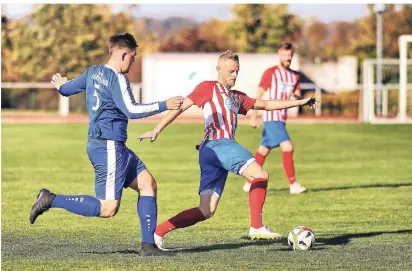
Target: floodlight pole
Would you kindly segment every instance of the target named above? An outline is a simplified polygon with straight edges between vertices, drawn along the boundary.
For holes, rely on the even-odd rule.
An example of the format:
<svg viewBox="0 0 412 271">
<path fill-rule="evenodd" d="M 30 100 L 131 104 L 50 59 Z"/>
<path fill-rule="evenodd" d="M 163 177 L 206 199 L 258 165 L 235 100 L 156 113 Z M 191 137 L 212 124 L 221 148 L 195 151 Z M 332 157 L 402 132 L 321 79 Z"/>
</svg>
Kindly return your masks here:
<svg viewBox="0 0 412 271">
<path fill-rule="evenodd" d="M 377 14 L 377 23 L 376 34 L 377 38 L 376 43 L 377 67 L 376 73 L 377 77 L 376 92 L 376 114 L 381 117 L 382 113 L 382 97 L 383 99 L 382 90 L 382 65 L 383 33 L 383 14 L 386 10 L 385 4 L 375 4 L 374 10 Z"/>
</svg>

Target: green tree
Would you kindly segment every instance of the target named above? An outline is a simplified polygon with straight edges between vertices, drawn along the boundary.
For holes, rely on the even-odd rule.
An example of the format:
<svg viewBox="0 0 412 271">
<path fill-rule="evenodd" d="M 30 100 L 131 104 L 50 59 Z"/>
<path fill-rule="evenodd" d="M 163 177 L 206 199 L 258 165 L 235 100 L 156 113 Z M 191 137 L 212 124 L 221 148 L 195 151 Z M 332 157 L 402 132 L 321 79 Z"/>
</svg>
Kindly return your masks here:
<svg viewBox="0 0 412 271">
<path fill-rule="evenodd" d="M 298 53 L 301 56 L 308 59 L 313 60 L 318 57 L 323 58 L 324 56 L 324 47 L 327 41 L 328 37 L 328 25 L 315 18 L 307 23 L 302 32 L 302 37 L 299 43 Z"/>
<path fill-rule="evenodd" d="M 108 39 L 113 33 L 133 30 L 131 17 L 129 13 L 111 15 L 110 5 L 76 5 L 47 4 L 35 6 L 33 12 L 28 16 L 13 23 L 9 28 L 8 36 L 12 43 L 11 54 L 7 55 L 7 71 L 11 71 L 15 77 L 8 79 L 16 81 L 49 81 L 53 73 L 59 72 L 70 79 L 81 73 L 91 65 L 107 61 L 108 45 Z M 49 91 L 21 90 L 12 92 L 14 96 L 22 95 L 12 99 L 18 102 L 17 107 L 23 106 L 26 93 L 31 93 L 29 101 L 30 107 L 49 109 L 57 107 L 57 96 L 55 92 Z M 77 95 L 72 97 L 71 110 L 80 110 L 84 108 L 84 95 Z"/>
<path fill-rule="evenodd" d="M 400 35 L 412 33 L 412 5 L 397 5 L 389 4 L 387 12 L 383 13 L 383 54 L 384 58 L 395 58 L 399 57 L 398 39 Z M 352 52 L 358 55 L 361 61 L 366 58 L 372 58 L 376 57 L 376 15 L 373 11 L 373 5 L 367 5 L 370 12 L 369 15 L 356 21 L 356 27 L 350 34 Z"/>
<path fill-rule="evenodd" d="M 14 42 L 13 59 L 20 63 L 25 64 L 19 66 L 19 72 L 20 80 L 25 81 L 43 81 L 48 80 L 53 73 L 58 72 L 64 73 L 70 78 L 82 72 L 90 65 L 102 61 L 107 53 L 107 40 L 111 33 L 107 31 L 110 27 L 111 18 L 110 11 L 110 7 L 106 5 L 64 5 L 54 4 L 52 5 L 38 5 L 28 18 L 18 21 L 10 34 L 11 38 Z"/>
<path fill-rule="evenodd" d="M 236 44 L 240 52 L 271 52 L 275 51 L 280 43 L 284 41 L 295 42 L 299 40 L 301 31 L 302 22 L 298 17 L 288 13 L 286 4 L 273 5 L 271 4 L 242 4 L 232 6 L 232 11 L 236 18 L 230 24 L 228 28 L 228 34 Z"/>
<path fill-rule="evenodd" d="M 16 68 L 18 67 L 16 61 L 14 61 L 12 56 L 13 52 L 13 44 L 12 39 L 10 36 L 10 30 L 13 24 L 6 16 L 1 16 L 1 43 L 2 51 L 1 49 L 2 58 L 1 65 L 2 73 L 1 77 L 2 81 L 13 81 L 17 80 Z"/>
<path fill-rule="evenodd" d="M 334 22 L 330 24 L 330 30 L 331 28 L 329 39 L 328 37 L 327 42 L 324 46 L 323 53 L 321 57 L 329 59 L 336 59 L 340 56 L 346 55 L 350 55 L 354 54 L 351 47 L 351 33 L 356 30 L 356 24 L 350 22 L 338 21 L 339 22 Z"/>
<path fill-rule="evenodd" d="M 235 50 L 234 46 L 226 34 L 227 22 L 218 20 L 212 20 L 201 25 L 188 28 L 184 28 L 179 31 L 173 36 L 166 39 L 161 43 L 159 50 L 163 52 L 221 52 L 230 49 Z"/>
</svg>

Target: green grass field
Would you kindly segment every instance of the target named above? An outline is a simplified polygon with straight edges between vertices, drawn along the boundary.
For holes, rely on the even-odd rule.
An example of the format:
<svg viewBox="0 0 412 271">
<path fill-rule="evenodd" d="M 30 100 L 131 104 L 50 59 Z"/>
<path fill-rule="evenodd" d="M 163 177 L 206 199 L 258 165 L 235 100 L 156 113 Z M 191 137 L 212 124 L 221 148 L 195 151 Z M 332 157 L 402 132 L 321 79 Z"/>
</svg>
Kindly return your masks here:
<svg viewBox="0 0 412 271">
<path fill-rule="evenodd" d="M 55 209 L 40 217 L 34 225 L 29 225 L 29 211 L 40 188 L 45 187 L 57 193 L 70 194 L 94 194 L 94 174 L 86 153 L 87 125 L 75 124 L 38 125 L 34 124 L 2 124 L 2 270 L 311 270 L 412 270 L 412 126 L 392 125 L 373 126 L 360 124 L 312 125 L 289 125 L 289 132 L 295 144 L 295 159 L 297 179 L 311 190 L 305 194 L 292 196 L 288 194 L 288 185 L 282 169 L 279 149 L 274 151 L 264 166 L 271 176 L 264 212 L 264 223 L 285 236 L 294 225 L 311 226 L 318 240 L 313 251 L 288 251 L 285 238 L 277 242 L 253 241 L 246 239 L 249 222 L 247 195 L 242 191 L 243 179 L 231 174 L 218 210 L 214 218 L 190 228 L 174 231 L 167 236 L 167 245 L 179 251 L 176 257 L 166 259 L 140 258 L 137 253 L 140 240 L 140 232 L 136 209 L 137 194 L 129 189 L 125 191 L 118 216 L 110 219 L 86 218 Z M 203 125 L 174 124 L 165 131 L 153 145 L 147 142 L 139 144 L 134 138 L 155 125 L 130 124 L 128 146 L 141 157 L 158 182 L 159 223 L 180 211 L 198 204 L 197 188 L 199 179 L 198 154 L 194 147 L 203 136 Z M 236 139 L 253 153 L 259 142 L 261 129 L 256 130 L 240 125 Z"/>
</svg>

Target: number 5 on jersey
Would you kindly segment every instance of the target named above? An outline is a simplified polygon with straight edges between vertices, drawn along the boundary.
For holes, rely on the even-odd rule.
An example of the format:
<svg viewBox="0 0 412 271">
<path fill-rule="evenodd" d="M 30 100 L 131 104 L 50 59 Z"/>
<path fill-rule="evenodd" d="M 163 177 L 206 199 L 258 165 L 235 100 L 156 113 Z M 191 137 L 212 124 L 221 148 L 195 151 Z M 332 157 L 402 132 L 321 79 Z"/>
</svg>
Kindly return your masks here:
<svg viewBox="0 0 412 271">
<path fill-rule="evenodd" d="M 97 97 L 96 98 L 96 103 L 92 108 L 92 110 L 96 111 L 100 106 L 100 99 L 98 94 L 99 86 L 100 85 L 96 84 L 94 85 L 95 89 L 94 87 L 94 92 L 93 96 Z"/>
</svg>

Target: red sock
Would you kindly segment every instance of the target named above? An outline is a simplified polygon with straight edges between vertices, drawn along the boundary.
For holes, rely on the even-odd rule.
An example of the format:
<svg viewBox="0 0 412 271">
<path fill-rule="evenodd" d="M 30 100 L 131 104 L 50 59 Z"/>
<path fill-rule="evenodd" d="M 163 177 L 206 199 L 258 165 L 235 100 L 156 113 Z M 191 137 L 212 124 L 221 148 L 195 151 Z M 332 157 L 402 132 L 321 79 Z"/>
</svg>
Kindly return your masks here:
<svg viewBox="0 0 412 271">
<path fill-rule="evenodd" d="M 254 179 L 251 185 L 249 193 L 249 201 L 251 221 L 251 227 L 256 228 L 260 228 L 263 226 L 262 219 L 262 211 L 265 200 L 267 190 L 267 186 L 268 180 L 263 178 L 257 178 L 255 179 Z"/>
<path fill-rule="evenodd" d="M 263 166 L 263 165 L 265 161 L 266 156 L 265 156 L 258 152 L 256 152 L 254 158 L 255 156 L 256 161 L 259 165 Z"/>
<path fill-rule="evenodd" d="M 293 156 L 293 151 L 288 151 L 290 152 L 282 152 L 282 160 L 285 173 L 288 179 L 288 182 L 291 184 L 295 183 L 296 180 L 295 175 L 294 165 Z"/>
<path fill-rule="evenodd" d="M 155 232 L 158 235 L 163 237 L 168 232 L 178 228 L 183 228 L 188 227 L 197 223 L 205 220 L 206 218 L 197 206 L 196 208 L 194 208 L 183 211 L 175 216 L 157 226 Z"/>
</svg>

